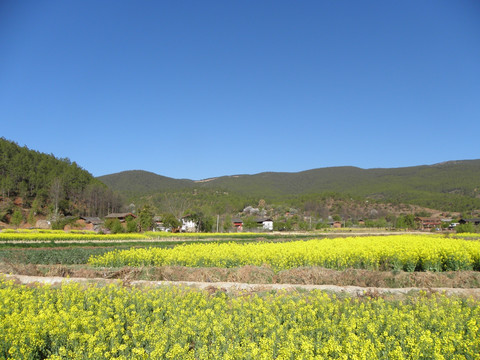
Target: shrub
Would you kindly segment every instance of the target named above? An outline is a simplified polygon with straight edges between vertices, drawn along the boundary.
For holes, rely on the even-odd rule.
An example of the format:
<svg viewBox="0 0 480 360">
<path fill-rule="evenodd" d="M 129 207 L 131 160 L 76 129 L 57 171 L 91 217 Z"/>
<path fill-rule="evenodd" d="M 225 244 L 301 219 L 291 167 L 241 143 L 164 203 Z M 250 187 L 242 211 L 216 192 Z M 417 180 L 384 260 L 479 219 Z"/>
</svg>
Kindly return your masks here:
<svg viewBox="0 0 480 360">
<path fill-rule="evenodd" d="M 463 224 L 460 224 L 455 227 L 456 232 L 459 233 L 472 233 L 476 232 L 476 230 L 475 226 L 471 223 L 467 223 Z"/>
</svg>

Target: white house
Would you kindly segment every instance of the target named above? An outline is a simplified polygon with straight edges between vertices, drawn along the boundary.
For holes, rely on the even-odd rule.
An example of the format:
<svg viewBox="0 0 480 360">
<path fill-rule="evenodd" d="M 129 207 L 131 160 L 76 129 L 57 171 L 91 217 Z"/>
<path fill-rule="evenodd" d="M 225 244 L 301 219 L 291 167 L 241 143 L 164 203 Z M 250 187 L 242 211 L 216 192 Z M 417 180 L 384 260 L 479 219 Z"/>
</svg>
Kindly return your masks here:
<svg viewBox="0 0 480 360">
<path fill-rule="evenodd" d="M 260 227 L 261 225 L 263 229 L 266 230 L 272 231 L 273 229 L 273 220 L 269 218 L 264 218 L 262 219 L 257 219 L 257 223 Z"/>
<path fill-rule="evenodd" d="M 182 222 L 181 231 L 184 232 L 195 232 L 197 229 L 197 223 L 187 217 L 183 217 L 181 220 Z"/>
</svg>

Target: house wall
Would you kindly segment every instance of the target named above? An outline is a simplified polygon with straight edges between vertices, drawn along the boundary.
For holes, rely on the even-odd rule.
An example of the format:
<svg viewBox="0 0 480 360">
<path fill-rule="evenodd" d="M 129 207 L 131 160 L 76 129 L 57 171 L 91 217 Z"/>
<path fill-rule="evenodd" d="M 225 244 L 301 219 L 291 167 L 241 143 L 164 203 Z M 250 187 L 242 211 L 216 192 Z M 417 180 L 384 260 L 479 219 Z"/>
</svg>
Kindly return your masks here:
<svg viewBox="0 0 480 360">
<path fill-rule="evenodd" d="M 196 231 L 196 224 L 193 220 L 189 220 L 185 221 L 186 220 L 182 219 L 182 226 L 181 230 L 184 232 L 192 232 Z"/>
<path fill-rule="evenodd" d="M 263 229 L 272 231 L 273 229 L 273 221 L 264 221 L 262 225 L 263 225 Z"/>
</svg>

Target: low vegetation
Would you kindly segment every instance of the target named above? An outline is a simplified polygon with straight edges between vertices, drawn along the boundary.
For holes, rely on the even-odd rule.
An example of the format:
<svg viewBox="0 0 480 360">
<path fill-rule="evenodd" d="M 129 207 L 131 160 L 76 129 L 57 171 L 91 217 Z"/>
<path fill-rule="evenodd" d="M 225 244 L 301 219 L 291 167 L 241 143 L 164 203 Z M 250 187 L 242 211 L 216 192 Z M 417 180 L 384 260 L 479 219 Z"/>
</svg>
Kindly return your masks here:
<svg viewBox="0 0 480 360">
<path fill-rule="evenodd" d="M 226 243 L 195 244 L 176 247 L 172 249 L 164 249 L 154 248 L 117 251 L 90 258 L 89 263 L 96 266 L 151 266 L 174 265 L 193 267 L 224 267 L 228 268 L 249 265 L 259 266 L 266 264 L 276 271 L 308 266 L 318 266 L 334 269 L 344 269 L 351 268 L 381 270 L 427 271 L 480 270 L 480 243 L 432 235 L 427 236 L 397 235 L 395 236 L 358 237 L 274 243 L 250 243 L 246 244 Z"/>
<path fill-rule="evenodd" d="M 421 294 L 401 300 L 386 300 L 380 297 L 352 298 L 341 298 L 322 292 L 229 296 L 220 291 L 211 293 L 175 288 L 128 288 L 117 285 L 84 288 L 74 284 L 64 284 L 61 288 L 20 286 L 0 280 L 0 358 L 43 359 L 57 360 L 62 359 L 266 359 L 318 358 L 323 359 L 348 357 L 373 359 L 436 358 L 475 359 L 480 351 L 480 302 L 435 294 Z"/>
</svg>

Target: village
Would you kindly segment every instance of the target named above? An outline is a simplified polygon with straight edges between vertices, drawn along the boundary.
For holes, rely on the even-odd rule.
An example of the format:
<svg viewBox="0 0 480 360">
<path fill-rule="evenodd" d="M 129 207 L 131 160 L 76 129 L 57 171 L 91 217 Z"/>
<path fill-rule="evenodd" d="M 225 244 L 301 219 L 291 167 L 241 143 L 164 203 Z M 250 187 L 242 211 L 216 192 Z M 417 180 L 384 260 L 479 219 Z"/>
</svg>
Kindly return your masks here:
<svg viewBox="0 0 480 360">
<path fill-rule="evenodd" d="M 78 230 L 88 230 L 107 234 L 113 232 L 110 225 L 113 221 L 121 225 L 123 232 L 127 232 L 128 228 L 127 226 L 129 221 L 136 221 L 139 216 L 131 212 L 124 212 L 122 213 L 111 213 L 103 218 L 83 216 L 72 218 L 73 221 L 64 226 L 63 230 L 68 231 L 73 229 Z M 414 224 L 410 229 L 421 231 L 454 231 L 460 225 L 480 226 L 480 218 L 462 218 L 458 219 L 442 217 L 422 217 L 418 216 L 413 218 Z M 178 226 L 174 226 L 164 223 L 164 217 L 156 215 L 151 217 L 151 227 L 143 230 L 178 233 L 191 233 L 200 232 L 199 223 L 189 215 L 184 216 L 178 219 Z M 267 217 L 259 217 L 254 219 L 254 224 L 249 224 L 248 228 L 245 228 L 245 220 L 240 217 L 231 219 L 230 226 L 224 226 L 222 231 L 229 228 L 229 232 L 241 232 L 245 231 L 268 232 L 274 231 L 274 219 Z M 340 220 L 334 220 L 330 218 L 325 224 L 325 228 L 330 228 L 337 229 L 346 228 L 346 221 Z M 34 228 L 43 229 L 52 229 L 52 222 L 47 220 L 38 220 Z M 360 218 L 355 224 L 351 224 L 348 228 L 365 228 L 369 223 Z M 215 232 L 219 232 L 218 221 L 211 230 Z M 278 230 L 282 231 L 281 226 Z"/>
</svg>

